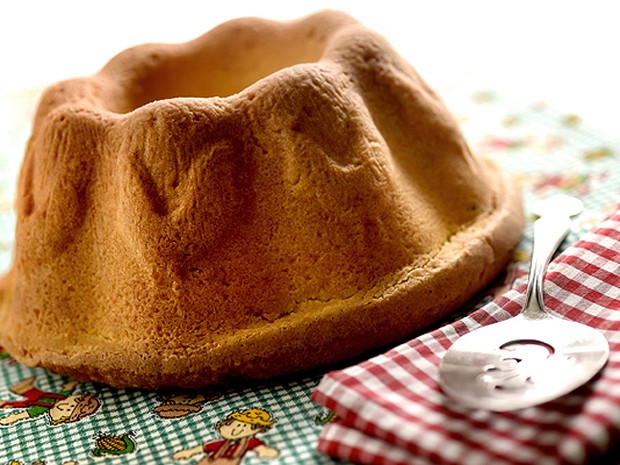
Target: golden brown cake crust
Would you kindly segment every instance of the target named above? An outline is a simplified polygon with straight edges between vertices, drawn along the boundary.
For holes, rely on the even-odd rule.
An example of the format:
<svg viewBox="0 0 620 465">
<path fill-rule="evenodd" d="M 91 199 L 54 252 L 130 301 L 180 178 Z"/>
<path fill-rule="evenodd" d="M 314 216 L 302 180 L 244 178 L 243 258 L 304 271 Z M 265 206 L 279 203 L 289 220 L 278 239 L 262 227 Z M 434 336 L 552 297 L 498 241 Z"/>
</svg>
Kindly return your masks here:
<svg viewBox="0 0 620 465">
<path fill-rule="evenodd" d="M 14 265 L 2 285 L 0 341 L 18 361 L 117 386 L 197 386 L 273 376 L 333 363 L 407 336 L 462 304 L 505 266 L 521 236 L 523 221 L 520 196 L 492 163 L 472 155 L 448 110 L 411 67 L 380 37 L 344 14 L 328 11 L 286 24 L 253 18 L 233 20 L 186 44 L 140 46 L 121 53 L 93 77 L 62 82 L 48 89 L 41 100 L 20 176 L 17 203 L 16 247 Z"/>
</svg>

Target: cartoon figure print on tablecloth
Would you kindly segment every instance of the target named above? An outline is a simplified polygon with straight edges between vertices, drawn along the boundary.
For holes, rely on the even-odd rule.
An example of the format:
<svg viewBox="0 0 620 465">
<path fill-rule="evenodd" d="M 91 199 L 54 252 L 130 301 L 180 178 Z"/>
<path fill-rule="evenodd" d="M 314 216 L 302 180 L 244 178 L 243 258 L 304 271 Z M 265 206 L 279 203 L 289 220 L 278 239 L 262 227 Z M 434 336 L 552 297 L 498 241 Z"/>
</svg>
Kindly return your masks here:
<svg viewBox="0 0 620 465">
<path fill-rule="evenodd" d="M 0 400 L 0 409 L 21 409 L 21 411 L 9 414 L 0 418 L 0 425 L 7 426 L 23 420 L 31 419 L 47 413 L 51 425 L 76 422 L 96 412 L 101 404 L 95 394 L 87 393 L 73 394 L 78 382 L 73 379 L 64 384 L 60 392 L 47 392 L 34 387 L 36 377 L 30 377 L 11 387 L 9 391 L 26 399 L 19 400 Z"/>
<path fill-rule="evenodd" d="M 157 399 L 161 404 L 154 408 L 153 413 L 163 419 L 175 419 L 182 418 L 191 414 L 198 413 L 206 402 L 218 399 L 222 395 L 218 393 L 184 392 L 179 392 L 175 393 L 169 392 L 158 394 Z"/>
<path fill-rule="evenodd" d="M 188 459 L 200 453 L 207 454 L 197 465 L 215 464 L 220 465 L 238 465 L 249 451 L 253 451 L 260 459 L 270 459 L 279 456 L 279 450 L 268 446 L 261 440 L 256 437 L 258 434 L 267 432 L 276 421 L 267 410 L 259 408 L 250 408 L 233 412 L 216 424 L 215 428 L 221 438 L 204 444 L 176 452 L 171 458 L 178 460 Z"/>
<path fill-rule="evenodd" d="M 94 457 L 127 455 L 134 452 L 136 448 L 136 444 L 132 437 L 134 435 L 131 432 L 118 435 L 114 434 L 105 434 L 100 432 L 95 437 L 95 448 L 90 452 Z"/>
<path fill-rule="evenodd" d="M 326 410 L 326 411 L 316 417 L 314 422 L 316 426 L 320 426 L 321 427 L 326 425 L 331 422 L 335 421 L 337 418 L 335 414 L 333 412 Z"/>
<path fill-rule="evenodd" d="M 606 181 L 609 176 L 608 172 L 587 172 L 563 172 L 541 173 L 535 175 L 522 173 L 515 176 L 517 183 L 521 186 L 539 196 L 548 196 L 552 192 L 559 191 L 570 195 L 581 196 L 587 195 L 597 188 L 602 183 Z"/>
</svg>

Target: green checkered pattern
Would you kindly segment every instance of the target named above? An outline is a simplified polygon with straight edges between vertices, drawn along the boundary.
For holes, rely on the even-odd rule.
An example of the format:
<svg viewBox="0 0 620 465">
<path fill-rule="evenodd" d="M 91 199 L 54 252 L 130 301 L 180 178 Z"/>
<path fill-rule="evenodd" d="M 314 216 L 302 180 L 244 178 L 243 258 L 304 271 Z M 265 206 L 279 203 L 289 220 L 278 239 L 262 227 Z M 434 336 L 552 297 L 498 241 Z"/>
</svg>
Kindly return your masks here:
<svg viewBox="0 0 620 465">
<path fill-rule="evenodd" d="M 137 390 L 118 390 L 89 383 L 80 383 L 73 394 L 88 392 L 94 394 L 101 404 L 96 412 L 75 423 L 51 425 L 48 413 L 0 428 L 0 465 L 16 462 L 27 465 L 43 460 L 48 465 L 79 463 L 133 464 L 172 463 L 193 465 L 204 457 L 202 453 L 186 460 L 172 460 L 173 453 L 219 439 L 215 425 L 233 412 L 251 408 L 265 409 L 277 421 L 269 431 L 257 435 L 266 445 L 279 451 L 278 458 L 261 459 L 249 451 L 241 464 L 326 464 L 343 463 L 319 454 L 315 450 L 322 423 L 329 413 L 308 399 L 321 374 L 295 377 L 243 388 L 204 393 L 208 399 L 198 411 L 181 418 L 169 419 L 160 417 L 154 410 L 161 404 L 160 393 Z M 584 201 L 587 210 L 580 216 L 568 242 L 572 242 L 582 233 L 597 224 L 620 204 L 620 144 L 591 128 L 576 115 L 561 115 L 542 104 L 514 105 L 491 91 L 446 96 L 448 104 L 456 114 L 474 151 L 495 160 L 521 185 L 528 213 L 535 199 L 560 192 L 580 196 Z M 0 106 L 4 111 L 0 118 L 0 271 L 9 267 L 15 219 L 10 207 L 14 194 L 17 172 L 28 134 L 37 91 L 0 97 Z M 41 369 L 25 368 L 6 356 L 0 359 L 0 400 L 22 400 L 9 388 L 28 378 L 35 376 L 35 387 L 45 392 L 59 392 L 68 379 Z M 95 458 L 96 440 L 102 436 L 121 437 L 128 434 L 136 448 L 126 455 L 107 455 L 103 458 Z M 525 258 L 517 259 L 522 279 L 527 267 L 531 233 L 529 225 L 519 250 Z M 0 409 L 0 419 L 24 409 Z"/>
<path fill-rule="evenodd" d="M 89 383 L 81 383 L 75 393 L 92 392 L 101 401 L 101 407 L 95 414 L 77 423 L 51 426 L 47 414 L 0 428 L 3 449 L 0 453 L 0 464 L 15 459 L 26 465 L 43 459 L 48 464 L 60 464 L 72 461 L 87 463 L 96 460 L 92 455 L 97 435 L 103 433 L 121 436 L 129 432 L 136 445 L 135 452 L 122 456 L 107 456 L 106 463 L 114 464 L 137 463 L 195 463 L 199 458 L 175 462 L 170 458 L 174 452 L 218 439 L 215 424 L 235 411 L 256 407 L 268 410 L 277 421 L 271 430 L 258 436 L 267 445 L 280 450 L 280 455 L 268 463 L 289 464 L 330 464 L 334 462 L 327 457 L 319 455 L 315 450 L 316 441 L 320 428 L 315 421 L 326 414 L 321 408 L 307 399 L 318 381 L 316 377 L 298 379 L 285 383 L 275 383 L 238 390 L 228 390 L 221 393 L 221 397 L 204 405 L 201 411 L 183 418 L 165 420 L 153 412 L 159 404 L 158 393 L 138 390 L 115 390 Z M 8 391 L 8 387 L 35 374 L 37 387 L 43 391 L 56 392 L 66 379 L 40 369 L 29 369 L 4 361 L 0 371 L 3 382 L 2 395 L 4 399 L 18 397 Z M 264 462 L 249 453 L 242 462 L 249 464 Z"/>
</svg>

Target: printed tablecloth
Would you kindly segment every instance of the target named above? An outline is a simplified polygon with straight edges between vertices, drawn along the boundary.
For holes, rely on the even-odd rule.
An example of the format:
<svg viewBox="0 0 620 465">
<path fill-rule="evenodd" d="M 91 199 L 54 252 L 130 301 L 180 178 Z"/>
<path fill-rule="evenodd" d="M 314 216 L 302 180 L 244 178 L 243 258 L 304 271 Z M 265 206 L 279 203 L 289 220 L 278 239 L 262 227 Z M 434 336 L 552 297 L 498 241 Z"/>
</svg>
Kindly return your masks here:
<svg viewBox="0 0 620 465">
<path fill-rule="evenodd" d="M 344 463 L 317 452 L 318 437 L 324 425 L 332 420 L 332 414 L 309 399 L 325 372 L 317 372 L 244 387 L 196 391 L 165 391 L 119 390 L 89 383 L 79 383 L 43 369 L 23 367 L 3 352 L 0 359 L 0 464 L 133 464 L 161 463 L 194 465 L 208 456 L 229 457 L 242 464 L 327 464 Z M 457 114 L 474 151 L 493 158 L 509 172 L 522 188 L 528 212 L 534 199 L 560 192 L 580 196 L 587 207 L 567 240 L 572 242 L 618 208 L 620 199 L 620 141 L 591 127 L 576 114 L 559 114 L 541 102 L 510 102 L 494 91 L 461 90 L 459 94 L 444 93 L 448 106 Z M 15 190 L 16 176 L 30 129 L 30 123 L 39 90 L 0 96 L 0 270 L 5 271 L 10 263 L 14 222 L 11 206 Z M 529 226 L 510 266 L 490 287 L 453 315 L 452 319 L 470 312 L 524 280 L 529 258 L 531 231 Z M 256 434 L 247 441 L 236 444 L 226 438 L 233 424 L 256 425 Z M 88 407 L 71 417 L 77 403 Z"/>
</svg>

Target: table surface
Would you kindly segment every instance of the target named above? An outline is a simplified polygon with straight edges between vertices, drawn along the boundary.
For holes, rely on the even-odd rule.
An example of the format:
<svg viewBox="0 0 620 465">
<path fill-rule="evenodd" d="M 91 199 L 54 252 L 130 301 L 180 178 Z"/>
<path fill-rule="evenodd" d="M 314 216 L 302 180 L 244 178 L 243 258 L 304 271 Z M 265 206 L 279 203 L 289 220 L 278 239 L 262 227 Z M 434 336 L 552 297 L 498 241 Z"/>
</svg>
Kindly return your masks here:
<svg viewBox="0 0 620 465">
<path fill-rule="evenodd" d="M 565 3 L 502 2 L 501 7 L 491 2 L 434 2 L 432 6 L 414 2 L 404 9 L 396 2 L 382 2 L 382 10 L 345 1 L 332 3 L 330 7 L 345 10 L 387 37 L 439 92 L 456 115 L 474 151 L 497 160 L 522 188 L 528 210 L 534 200 L 560 191 L 581 197 L 587 205 L 568 240 L 574 240 L 620 206 L 620 143 L 614 115 L 620 99 L 614 83 L 620 82 L 620 72 L 613 63 L 615 44 L 619 43 L 612 2 Z M 98 463 L 99 456 L 107 457 L 106 463 L 197 463 L 198 455 L 188 460 L 173 460 L 172 455 L 182 450 L 221 439 L 215 425 L 233 412 L 264 408 L 276 421 L 270 430 L 256 436 L 278 454 L 269 460 L 249 451 L 242 464 L 330 464 L 334 461 L 314 451 L 319 433 L 330 414 L 308 399 L 323 373 L 314 373 L 242 388 L 190 392 L 149 392 L 137 390 L 116 390 L 89 383 L 75 383 L 45 370 L 23 367 L 4 354 L 0 360 L 0 400 L 23 400 L 15 386 L 24 383 L 46 393 L 91 393 L 98 399 L 99 409 L 78 423 L 53 425 L 46 413 L 0 428 L 0 463 L 17 462 L 26 465 L 45 459 L 47 464 Z M 212 11 L 195 2 L 153 3 L 106 2 L 106 11 L 90 10 L 75 2 L 25 2 L 0 8 L 0 18 L 11 18 L 0 29 L 0 42 L 6 65 L 0 79 L 0 270 L 6 270 L 10 264 L 14 219 L 11 208 L 18 169 L 29 133 L 32 115 L 43 86 L 56 80 L 95 72 L 111 56 L 130 45 L 152 41 L 174 42 L 190 39 L 228 18 L 251 15 L 282 19 L 298 17 L 329 5 L 325 2 L 291 2 L 281 7 L 274 2 L 230 2 Z M 525 277 L 530 244 L 530 226 L 516 253 L 507 284 L 493 288 L 460 312 L 469 311 Z M 193 414 L 166 418 L 163 405 L 193 404 Z M 0 420 L 21 409 L 2 410 Z"/>
</svg>

